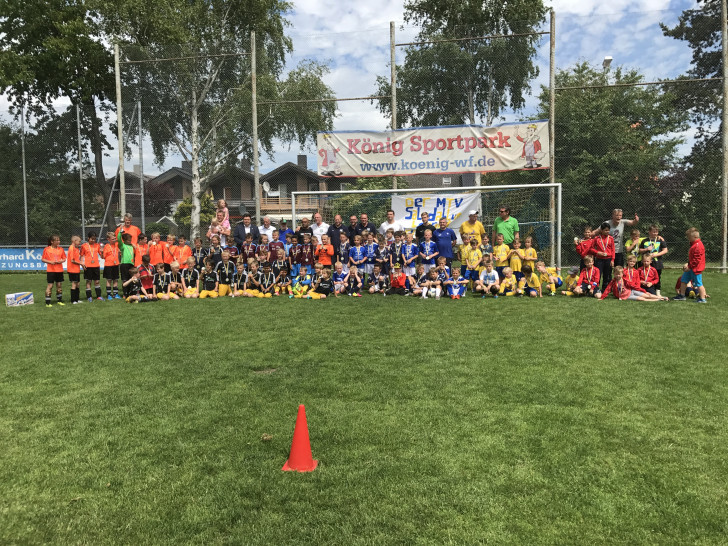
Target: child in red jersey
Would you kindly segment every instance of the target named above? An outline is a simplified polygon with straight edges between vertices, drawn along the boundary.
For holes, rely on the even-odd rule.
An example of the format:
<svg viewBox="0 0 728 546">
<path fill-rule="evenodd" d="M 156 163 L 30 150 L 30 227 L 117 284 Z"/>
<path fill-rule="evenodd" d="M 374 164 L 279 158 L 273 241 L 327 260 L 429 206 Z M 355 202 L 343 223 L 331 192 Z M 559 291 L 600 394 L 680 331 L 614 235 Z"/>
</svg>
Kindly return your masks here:
<svg viewBox="0 0 728 546">
<path fill-rule="evenodd" d="M 642 267 L 639 268 L 638 272 L 640 276 L 640 280 L 641 290 L 656 295 L 656 286 L 659 281 L 658 271 L 652 266 L 652 258 L 648 253 L 642 256 Z"/>
<path fill-rule="evenodd" d="M 590 252 L 594 257 L 594 265 L 599 270 L 602 281 L 602 289 L 603 291 L 611 279 L 615 256 L 615 245 L 613 237 L 610 234 L 611 229 L 608 221 L 601 224 L 596 236 L 592 240 L 592 244 Z"/>
<path fill-rule="evenodd" d="M 632 289 L 625 283 L 623 273 L 625 272 L 621 266 L 614 267 L 614 276 L 602 294 L 600 300 L 606 299 L 610 294 L 619 300 L 650 301 L 668 300 L 664 298 L 645 292 Z"/>
<path fill-rule="evenodd" d="M 689 256 L 688 262 L 683 267 L 684 272 L 681 278 L 680 292 L 673 300 L 682 301 L 686 299 L 685 294 L 689 281 L 698 291 L 697 303 L 707 303 L 706 295 L 706 291 L 702 281 L 702 273 L 705 268 L 705 249 L 700 236 L 699 232 L 696 228 L 692 227 L 686 231 L 687 238 L 690 243 Z"/>
<path fill-rule="evenodd" d="M 580 262 L 580 271 L 585 268 L 584 259 L 589 253 L 591 248 L 592 243 L 591 236 L 591 226 L 586 225 L 583 232 L 583 236 L 582 240 L 577 237 L 574 238 L 575 248 L 581 259 Z"/>
<path fill-rule="evenodd" d="M 42 256 L 42 262 L 47 264 L 47 286 L 45 294 L 45 299 L 46 307 L 51 307 L 51 296 L 54 283 L 56 288 L 57 305 L 63 306 L 62 298 L 63 264 L 66 259 L 66 253 L 60 245 L 60 237 L 56 234 L 49 236 L 48 245 L 44 250 Z"/>
<path fill-rule="evenodd" d="M 573 291 L 575 296 L 592 296 L 598 298 L 601 296 L 601 292 L 599 288 L 600 272 L 594 265 L 594 260 L 591 255 L 588 255 L 583 258 L 585 268 L 581 271 L 577 285 Z"/>
</svg>

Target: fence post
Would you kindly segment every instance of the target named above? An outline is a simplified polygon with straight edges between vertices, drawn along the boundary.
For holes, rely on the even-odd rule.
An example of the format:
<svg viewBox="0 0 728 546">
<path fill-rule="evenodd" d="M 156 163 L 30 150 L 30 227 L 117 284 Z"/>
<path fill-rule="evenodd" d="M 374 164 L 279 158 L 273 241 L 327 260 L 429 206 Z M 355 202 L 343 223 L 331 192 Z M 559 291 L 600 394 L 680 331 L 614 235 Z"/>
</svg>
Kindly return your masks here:
<svg viewBox="0 0 728 546">
<path fill-rule="evenodd" d="M 259 172 L 258 143 L 257 99 L 257 76 L 256 39 L 255 31 L 251 31 L 251 83 L 252 91 L 251 95 L 252 111 L 252 127 L 254 179 L 255 219 L 256 224 L 260 224 L 261 206 L 259 180 L 260 176 Z"/>
<path fill-rule="evenodd" d="M 23 187 L 24 207 L 25 240 L 26 251 L 29 247 L 29 237 L 28 214 L 27 187 L 26 162 L 25 147 L 25 102 L 22 103 L 21 110 L 21 150 L 22 172 Z"/>
<path fill-rule="evenodd" d="M 722 129 L 722 215 L 722 274 L 728 272 L 728 156 L 728 62 L 725 61 L 728 59 L 728 1 L 722 0 L 721 5 L 722 59 L 723 92 Z"/>
<path fill-rule="evenodd" d="M 395 25 L 394 21 L 390 21 L 390 53 L 391 75 L 391 125 L 392 131 L 396 130 L 397 126 L 396 86 L 396 72 L 395 37 Z M 398 180 L 396 175 L 392 177 L 393 179 L 393 189 L 398 189 Z"/>
<path fill-rule="evenodd" d="M 117 134 L 119 150 L 118 152 L 119 158 L 119 180 L 120 206 L 122 218 L 126 213 L 125 176 L 124 155 L 124 141 L 122 115 L 121 80 L 120 75 L 119 47 L 118 42 L 115 42 L 114 47 L 115 76 L 116 84 L 117 120 Z"/>
<path fill-rule="evenodd" d="M 84 196 L 83 173 L 83 154 L 81 134 L 80 105 L 76 104 L 77 135 L 78 143 L 78 158 L 79 170 L 80 192 L 81 216 L 82 240 L 86 240 L 85 223 Z"/>
<path fill-rule="evenodd" d="M 140 174 L 139 172 L 140 182 L 140 205 L 142 232 L 146 233 L 145 220 L 144 186 L 144 175 L 143 152 L 142 115 L 142 111 L 141 113 L 142 105 L 141 100 L 138 100 L 137 106 L 138 108 L 138 121 L 139 143 L 139 166 Z"/>
<path fill-rule="evenodd" d="M 550 52 L 549 75 L 549 183 L 555 183 L 555 13 L 553 9 L 550 10 Z M 551 255 L 551 266 L 554 266 L 556 254 L 555 249 L 555 234 L 554 232 L 556 224 L 555 213 L 555 194 L 553 185 L 549 192 L 549 209 L 551 228 L 550 233 Z M 561 213 L 561 204 L 559 204 L 559 216 Z M 560 247 L 559 249 L 559 263 L 560 261 Z"/>
</svg>

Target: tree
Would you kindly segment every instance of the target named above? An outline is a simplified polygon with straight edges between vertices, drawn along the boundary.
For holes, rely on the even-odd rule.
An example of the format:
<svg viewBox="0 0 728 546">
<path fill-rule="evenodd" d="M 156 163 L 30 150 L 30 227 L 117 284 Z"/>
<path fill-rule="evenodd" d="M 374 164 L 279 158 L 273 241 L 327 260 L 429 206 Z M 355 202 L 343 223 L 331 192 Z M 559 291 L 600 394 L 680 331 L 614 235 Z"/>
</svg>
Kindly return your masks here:
<svg viewBox="0 0 728 546">
<path fill-rule="evenodd" d="M 191 226 L 192 198 L 186 198 L 180 204 L 174 214 L 174 220 L 180 228 L 184 234 L 190 234 L 191 240 L 195 237 L 190 230 Z M 204 193 L 200 200 L 200 206 L 201 210 L 200 217 L 200 221 L 202 225 L 209 225 L 215 217 L 216 213 L 216 205 L 208 193 Z"/>
<path fill-rule="evenodd" d="M 417 41 L 433 41 L 437 43 L 407 46 L 404 65 L 397 67 L 397 102 L 398 124 L 402 126 L 430 126 L 468 123 L 473 124 L 485 120 L 488 126 L 509 106 L 516 111 L 524 106 L 524 93 L 529 89 L 529 82 L 538 75 L 538 68 L 532 63 L 539 37 L 535 35 L 481 40 L 441 42 L 445 40 L 489 35 L 520 34 L 533 32 L 544 19 L 545 9 L 540 0 L 516 0 L 512 2 L 490 0 L 474 3 L 451 0 L 409 0 L 405 5 L 405 22 L 422 25 Z M 391 95 L 391 86 L 389 79 L 379 75 L 377 79 L 377 95 Z M 384 114 L 391 117 L 391 105 L 389 99 L 379 99 L 379 109 Z"/>
<path fill-rule="evenodd" d="M 717 241 L 721 240 L 722 216 L 720 198 L 722 187 L 722 132 L 727 129 L 722 126 L 721 117 L 723 100 L 721 80 L 714 80 L 673 86 L 678 106 L 689 113 L 691 122 L 696 129 L 696 141 L 690 153 L 685 159 L 678 178 L 682 180 L 685 193 L 679 211 L 690 223 L 698 226 L 704 239 Z M 721 2 L 717 0 L 698 0 L 698 8 L 685 10 L 674 28 L 661 25 L 665 35 L 687 42 L 693 51 L 691 68 L 682 78 L 722 78 Z M 719 254 L 719 245 L 708 246 L 708 250 Z"/>
<path fill-rule="evenodd" d="M 567 236 L 580 235 L 584 224 L 594 224 L 607 218 L 613 208 L 624 208 L 627 215 L 637 211 L 644 222 L 658 222 L 670 229 L 684 229 L 668 222 L 674 218 L 675 207 L 684 194 L 673 177 L 678 162 L 677 149 L 682 140 L 674 134 L 686 127 L 686 114 L 680 109 L 672 92 L 655 87 L 626 86 L 606 89 L 569 89 L 560 91 L 556 98 L 556 143 L 555 158 L 556 180 L 563 184 L 564 199 L 563 228 Z M 610 83 L 631 84 L 643 81 L 642 75 L 632 70 L 626 71 L 619 67 L 610 74 L 582 62 L 569 70 L 559 70 L 556 75 L 556 87 L 576 87 L 605 84 L 608 77 Z M 544 86 L 541 93 L 538 119 L 548 115 L 549 92 Z"/>
<path fill-rule="evenodd" d="M 290 4 L 279 0 L 215 0 L 191 3 L 183 0 L 168 0 L 177 7 L 173 22 L 180 40 L 174 47 L 167 47 L 168 37 L 163 35 L 163 43 L 146 35 L 130 34 L 127 38 L 142 47 L 124 46 L 124 59 L 131 62 L 125 70 L 125 94 L 142 100 L 157 161 L 161 163 L 170 152 L 175 151 L 191 162 L 192 190 L 191 233 L 195 237 L 200 232 L 200 198 L 209 180 L 222 169 L 236 163 L 240 154 L 252 159 L 250 32 L 255 29 L 258 40 L 256 46 L 259 101 L 334 98 L 334 93 L 320 81 L 327 69 L 322 65 L 308 61 L 291 70 L 284 81 L 280 81 L 286 55 L 292 48 L 290 40 L 284 35 L 285 19 Z M 286 105 L 260 109 L 269 111 L 259 124 L 259 144 L 264 151 L 272 153 L 274 137 L 304 145 L 314 142 L 316 131 L 331 129 L 336 103 L 327 102 L 305 107 Z M 155 61 L 155 59 L 175 59 L 171 61 Z"/>
<path fill-rule="evenodd" d="M 100 39 L 99 17 L 81 0 L 68 2 L 60 0 L 5 0 L 0 8 L 0 90 L 8 95 L 16 106 L 24 105 L 29 108 L 28 115 L 41 116 L 51 115 L 53 101 L 62 97 L 68 98 L 73 106 L 82 105 L 82 134 L 90 143 L 94 161 L 96 185 L 105 198 L 109 199 L 110 189 L 103 172 L 103 154 L 108 145 L 102 131 L 102 122 L 96 108 L 108 108 L 108 101 L 114 97 L 113 59 L 107 47 Z M 75 117 L 75 111 L 72 107 L 64 114 Z"/>
</svg>

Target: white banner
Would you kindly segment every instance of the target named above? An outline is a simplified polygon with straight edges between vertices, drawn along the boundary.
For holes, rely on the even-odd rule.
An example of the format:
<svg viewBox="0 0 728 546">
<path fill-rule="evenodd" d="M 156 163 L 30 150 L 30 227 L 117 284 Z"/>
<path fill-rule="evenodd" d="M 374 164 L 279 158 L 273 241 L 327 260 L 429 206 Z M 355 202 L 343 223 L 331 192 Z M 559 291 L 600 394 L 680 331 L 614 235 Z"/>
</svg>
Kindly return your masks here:
<svg viewBox="0 0 728 546">
<path fill-rule="evenodd" d="M 449 227 L 457 233 L 462 223 L 468 219 L 468 213 L 470 209 L 478 210 L 479 193 L 463 193 L 461 194 L 418 194 L 398 195 L 392 197 L 392 208 L 395 214 L 395 219 L 409 232 L 413 232 L 421 223 L 421 216 L 423 212 L 427 212 L 429 216 L 429 222 L 434 224 L 435 228 L 439 228 L 439 219 L 443 217 L 447 218 Z"/>
<path fill-rule="evenodd" d="M 318 174 L 322 176 L 339 177 L 355 177 L 404 176 L 418 174 L 448 174 L 478 172 L 482 173 L 529 169 L 548 169 L 548 120 L 540 120 L 518 123 L 511 123 L 488 127 L 472 125 L 400 129 L 388 132 L 357 131 L 319 132 L 317 138 L 318 160 Z"/>
</svg>

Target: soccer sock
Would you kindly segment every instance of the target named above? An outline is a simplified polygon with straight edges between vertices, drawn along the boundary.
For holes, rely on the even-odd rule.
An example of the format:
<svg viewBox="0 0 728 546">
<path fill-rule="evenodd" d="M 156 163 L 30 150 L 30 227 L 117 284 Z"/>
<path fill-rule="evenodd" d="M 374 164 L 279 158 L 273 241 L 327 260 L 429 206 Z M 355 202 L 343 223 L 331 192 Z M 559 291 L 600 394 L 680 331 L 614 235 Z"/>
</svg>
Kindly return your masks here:
<svg viewBox="0 0 728 546">
<path fill-rule="evenodd" d="M 113 294 L 114 296 L 118 295 L 118 286 L 113 286 Z"/>
<path fill-rule="evenodd" d="M 57 290 L 56 297 L 58 302 L 61 302 L 62 300 L 62 292 L 58 291 Z"/>
<path fill-rule="evenodd" d="M 92 298 L 92 293 L 91 288 L 87 288 L 86 291 L 86 295 L 87 299 Z"/>
<path fill-rule="evenodd" d="M 51 303 L 51 297 L 50 295 L 46 295 L 45 297 L 45 301 L 46 305 L 50 305 Z"/>
<path fill-rule="evenodd" d="M 107 297 L 112 295 L 112 288 L 110 284 L 107 284 L 106 287 L 106 293 Z"/>
<path fill-rule="evenodd" d="M 101 287 L 100 285 L 96 285 L 95 288 L 95 293 L 97 298 L 100 297 L 101 297 Z"/>
<path fill-rule="evenodd" d="M 79 289 L 75 288 L 72 288 L 71 291 L 71 302 L 73 303 L 78 301 L 78 295 Z"/>
<path fill-rule="evenodd" d="M 548 285 L 550 290 L 552 293 L 556 291 L 556 288 L 555 283 L 551 283 Z"/>
</svg>

